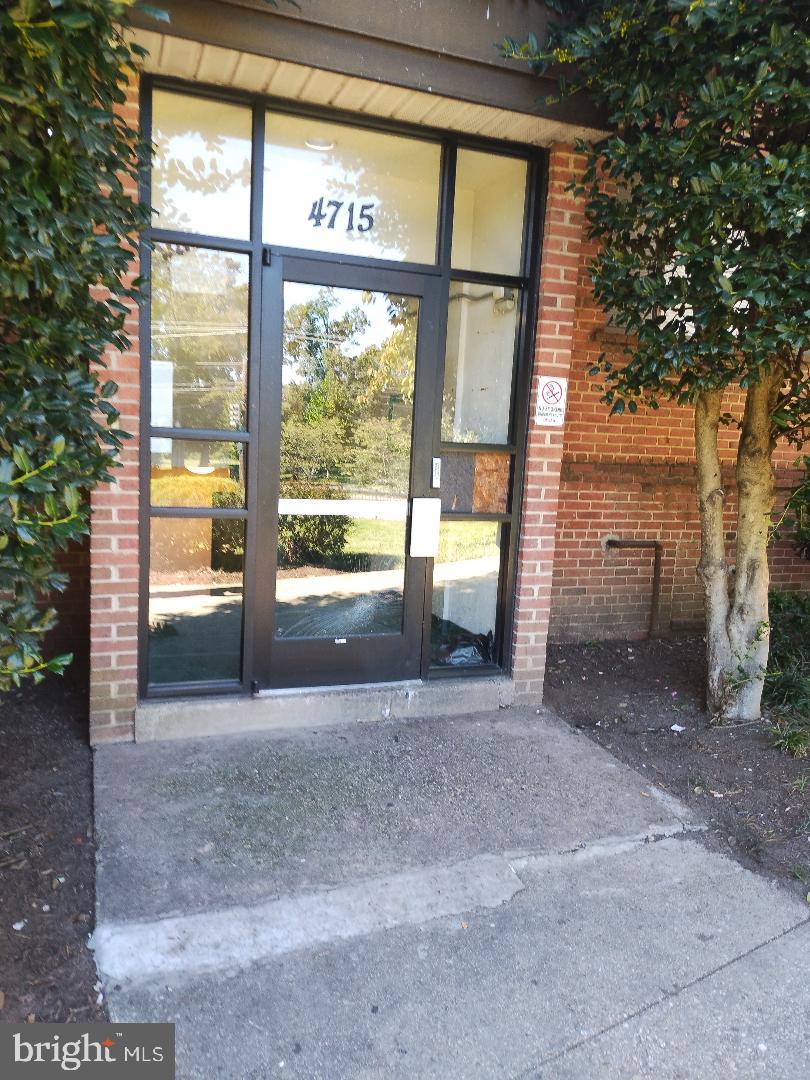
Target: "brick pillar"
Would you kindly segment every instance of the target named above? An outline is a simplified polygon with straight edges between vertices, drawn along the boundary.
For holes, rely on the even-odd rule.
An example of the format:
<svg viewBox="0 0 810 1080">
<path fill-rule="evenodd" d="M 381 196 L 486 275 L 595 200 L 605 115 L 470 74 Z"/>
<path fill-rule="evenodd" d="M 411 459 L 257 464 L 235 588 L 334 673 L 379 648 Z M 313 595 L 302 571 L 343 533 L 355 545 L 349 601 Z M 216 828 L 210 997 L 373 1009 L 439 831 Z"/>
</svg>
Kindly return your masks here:
<svg viewBox="0 0 810 1080">
<path fill-rule="evenodd" d="M 537 335 L 530 398 L 530 414 L 525 466 L 512 656 L 516 703 L 539 703 L 542 699 L 551 598 L 551 585 L 563 444 L 563 428 L 543 428 L 533 425 L 539 376 L 552 375 L 567 378 L 571 369 L 577 288 L 585 237 L 585 220 L 580 202 L 565 190 L 567 183 L 584 168 L 584 158 L 565 143 L 552 146 L 549 159 L 549 177 L 542 254 Z"/>
<path fill-rule="evenodd" d="M 98 487 L 91 498 L 90 581 L 90 742 L 132 740 L 134 733 L 134 711 L 137 699 L 138 546 L 139 445 L 140 407 L 138 312 L 134 306 L 124 324 L 131 348 L 124 353 L 109 349 L 106 354 L 107 375 L 120 386 L 115 402 L 121 414 L 119 426 L 134 437 L 125 442 L 112 483 Z M 130 84 L 127 103 L 120 111 L 130 125 L 137 129 L 139 121 L 138 84 Z M 130 276 L 137 277 L 138 263 L 134 260 Z"/>
</svg>

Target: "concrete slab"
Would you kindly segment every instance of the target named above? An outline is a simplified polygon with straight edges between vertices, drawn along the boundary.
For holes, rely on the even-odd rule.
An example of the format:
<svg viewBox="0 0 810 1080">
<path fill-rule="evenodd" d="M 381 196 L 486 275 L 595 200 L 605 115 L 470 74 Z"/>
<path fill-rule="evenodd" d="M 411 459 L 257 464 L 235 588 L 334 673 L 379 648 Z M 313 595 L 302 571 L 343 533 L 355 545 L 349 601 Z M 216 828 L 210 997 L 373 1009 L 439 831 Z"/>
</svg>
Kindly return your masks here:
<svg viewBox="0 0 810 1080">
<path fill-rule="evenodd" d="M 707 848 L 687 810 L 548 714 L 511 712 L 419 723 L 384 723 L 280 735 L 108 747 L 96 752 L 99 853 L 97 953 L 113 1020 L 176 1022 L 179 1077 L 260 1080 L 274 1076 L 319 1080 L 722 1080 L 734 1077 L 798 1080 L 808 1075 L 810 934 L 807 906 L 796 897 Z"/>
<path fill-rule="evenodd" d="M 187 979 L 180 975 L 143 985 L 127 984 L 110 995 L 111 1014 L 118 1021 L 167 1020 L 178 1024 L 178 1075 L 184 1077 L 292 1077 L 304 1080 L 406 1080 L 511 1080 L 540 1077 L 579 1080 L 666 1076 L 724 1080 L 736 1074 L 722 1068 L 726 1050 L 746 1062 L 761 1041 L 771 1048 L 771 1058 L 795 1069 L 768 1076 L 800 1079 L 807 1047 L 797 1032 L 784 1040 L 776 1007 L 762 1020 L 748 1013 L 749 1004 L 766 994 L 761 982 L 778 998 L 787 966 L 793 972 L 787 984 L 797 990 L 808 960 L 805 910 L 793 897 L 690 840 L 669 839 L 624 849 L 607 844 L 595 857 L 526 861 L 520 872 L 524 887 L 498 908 L 477 908 L 453 917 L 318 945 L 236 973 Z M 706 986 L 718 973 L 724 985 L 706 1004 L 715 1011 L 694 1027 L 673 1018 L 682 993 L 692 1014 L 700 1010 L 697 986 Z M 794 942 L 781 959 L 746 968 L 741 960 L 778 934 Z M 642 1016 L 651 1030 L 644 1052 L 636 1047 L 633 1022 L 621 1028 L 626 1018 Z M 678 1061 L 686 1054 L 717 1067 L 678 1072 Z M 805 992 L 786 1011 L 799 1024 Z M 662 1057 L 669 1071 L 655 1071 Z M 655 1028 L 660 1012 L 663 1036 Z"/>
<path fill-rule="evenodd" d="M 580 1080 L 584 1077 L 671 1080 L 733 1080 L 803 1080 L 810 1075 L 810 997 L 807 990 L 810 967 L 810 926 L 806 923 L 753 950 L 709 976 L 697 979 L 683 991 L 561 1054 L 547 1060 L 513 1080 Z"/>
<path fill-rule="evenodd" d="M 140 982 L 189 977 L 236 968 L 249 967 L 260 961 L 338 940 L 353 938 L 402 925 L 417 924 L 473 908 L 494 907 L 507 901 L 524 886 L 506 859 L 499 856 L 481 855 L 455 864 L 441 865 L 323 891 L 298 894 L 250 906 L 236 906 L 221 910 L 150 920 L 104 923 L 95 932 L 93 945 L 99 970 L 112 982 Z"/>
<path fill-rule="evenodd" d="M 256 902 L 302 890 L 331 887 L 416 866 L 464 859 L 483 852 L 554 851 L 611 834 L 632 835 L 675 820 L 691 821 L 690 813 L 581 735 L 545 715 L 513 710 L 420 723 L 387 721 L 376 725 L 164 743 L 102 747 L 95 753 L 95 807 L 99 849 L 97 894 L 101 920 L 134 919 Z"/>
</svg>

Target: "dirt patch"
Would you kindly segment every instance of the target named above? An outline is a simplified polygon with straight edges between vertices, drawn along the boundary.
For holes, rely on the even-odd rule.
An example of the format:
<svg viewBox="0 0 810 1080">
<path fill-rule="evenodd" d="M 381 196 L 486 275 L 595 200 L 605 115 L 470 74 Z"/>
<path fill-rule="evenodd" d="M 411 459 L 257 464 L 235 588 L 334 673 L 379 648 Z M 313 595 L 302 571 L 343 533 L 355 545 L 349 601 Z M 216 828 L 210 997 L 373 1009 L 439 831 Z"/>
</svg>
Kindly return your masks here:
<svg viewBox="0 0 810 1080">
<path fill-rule="evenodd" d="M 16 1023 L 27 1021 L 62 1022 L 71 1021 L 94 1022 L 106 1020 L 105 1008 L 98 1002 L 97 973 L 86 942 L 94 921 L 94 848 L 92 826 L 91 752 L 87 742 L 86 707 L 80 694 L 59 678 L 0 697 L 0 1021 Z"/>
<path fill-rule="evenodd" d="M 544 699 L 560 716 L 648 778 L 652 783 L 690 805 L 709 824 L 717 843 L 751 869 L 786 881 L 806 896 L 810 886 L 810 759 L 795 759 L 773 748 L 773 733 L 767 723 L 712 727 L 703 709 L 704 639 L 691 635 L 643 642 L 616 642 L 550 646 Z"/>
</svg>

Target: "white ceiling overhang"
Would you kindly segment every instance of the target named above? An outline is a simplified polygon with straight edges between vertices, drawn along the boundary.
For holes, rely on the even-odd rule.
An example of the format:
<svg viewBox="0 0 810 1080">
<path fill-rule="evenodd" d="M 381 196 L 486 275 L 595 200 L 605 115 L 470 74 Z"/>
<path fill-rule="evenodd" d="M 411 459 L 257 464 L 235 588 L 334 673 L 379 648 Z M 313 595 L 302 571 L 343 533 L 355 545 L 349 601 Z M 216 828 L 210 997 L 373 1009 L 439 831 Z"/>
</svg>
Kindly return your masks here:
<svg viewBox="0 0 810 1080">
<path fill-rule="evenodd" d="M 603 132 L 524 113 L 469 102 L 373 80 L 333 72 L 164 34 L 138 29 L 129 35 L 149 52 L 142 68 L 149 73 L 352 112 L 400 122 L 537 146 L 547 147 L 555 143 L 570 143 L 579 138 L 593 140 L 603 137 Z"/>
</svg>

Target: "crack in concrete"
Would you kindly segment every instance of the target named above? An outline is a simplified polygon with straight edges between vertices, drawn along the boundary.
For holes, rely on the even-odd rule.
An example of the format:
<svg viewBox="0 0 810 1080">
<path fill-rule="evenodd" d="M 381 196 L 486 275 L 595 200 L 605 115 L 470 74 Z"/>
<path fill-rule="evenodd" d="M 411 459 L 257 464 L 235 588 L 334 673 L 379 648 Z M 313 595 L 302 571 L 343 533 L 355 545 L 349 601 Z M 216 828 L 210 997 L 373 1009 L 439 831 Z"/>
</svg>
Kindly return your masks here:
<svg viewBox="0 0 810 1080">
<path fill-rule="evenodd" d="M 585 1036 L 548 1055 L 519 1073 L 511 1075 L 507 1080 L 542 1080 L 539 1070 L 577 1050 L 594 1042 L 602 1037 L 652 1011 L 668 1001 L 699 985 L 738 963 L 803 928 L 810 925 L 810 915 L 793 925 L 681 985 L 668 990 L 662 988 L 660 996 L 596 1031 Z"/>
<path fill-rule="evenodd" d="M 670 825 L 664 824 L 650 827 L 644 832 L 620 836 L 607 836 L 595 841 L 582 841 L 573 847 L 558 849 L 554 852 L 512 852 L 506 854 L 514 868 L 521 868 L 530 864 L 534 868 L 550 868 L 562 865 L 569 860 L 584 861 L 623 854 L 640 846 L 657 843 L 664 840 L 708 830 L 708 825 L 678 822 Z"/>
</svg>

